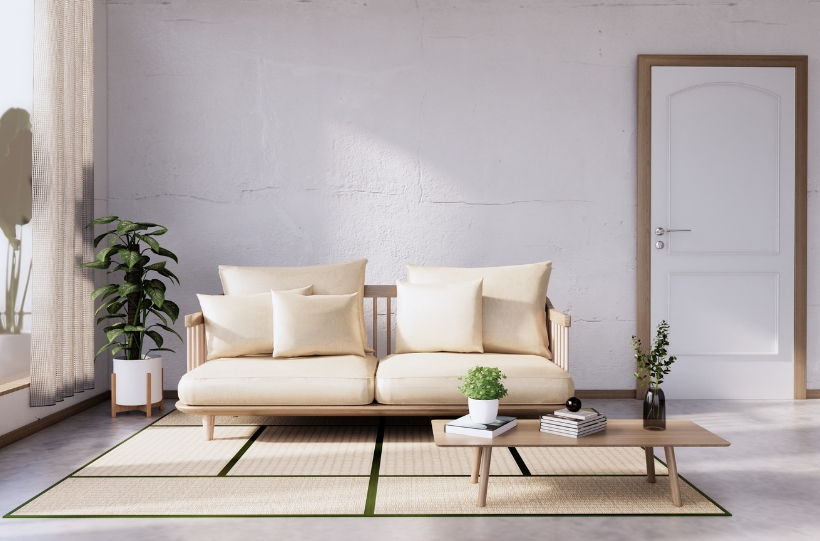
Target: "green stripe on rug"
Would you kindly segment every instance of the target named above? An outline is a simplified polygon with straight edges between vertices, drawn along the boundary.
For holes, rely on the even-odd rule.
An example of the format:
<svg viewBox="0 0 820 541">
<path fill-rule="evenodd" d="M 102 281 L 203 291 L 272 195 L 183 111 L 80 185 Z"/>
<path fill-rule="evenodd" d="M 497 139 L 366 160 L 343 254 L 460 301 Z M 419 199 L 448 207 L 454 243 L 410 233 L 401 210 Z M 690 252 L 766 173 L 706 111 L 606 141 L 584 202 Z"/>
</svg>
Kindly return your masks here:
<svg viewBox="0 0 820 541">
<path fill-rule="evenodd" d="M 264 431 L 268 427 L 264 426 L 260 426 L 257 430 L 236 454 L 217 475 L 219 477 L 225 477 L 228 473 L 241 458 L 245 453 Z"/>
<path fill-rule="evenodd" d="M 379 478 L 380 465 L 385 431 L 385 418 L 382 417 L 379 423 L 375 446 L 371 471 L 366 500 L 364 515 L 369 516 L 374 515 Z"/>
<path fill-rule="evenodd" d="M 521 471 L 523 476 L 531 476 L 531 473 L 523 459 L 515 447 L 508 447 L 509 450 L 513 458 Z"/>
</svg>

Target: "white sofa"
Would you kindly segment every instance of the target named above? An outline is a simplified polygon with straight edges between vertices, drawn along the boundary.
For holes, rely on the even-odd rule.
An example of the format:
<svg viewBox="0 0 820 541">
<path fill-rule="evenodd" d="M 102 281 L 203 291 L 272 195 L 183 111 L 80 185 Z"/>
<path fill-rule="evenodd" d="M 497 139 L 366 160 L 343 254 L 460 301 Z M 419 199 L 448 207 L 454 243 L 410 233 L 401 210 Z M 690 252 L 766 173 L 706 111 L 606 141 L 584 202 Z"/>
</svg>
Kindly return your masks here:
<svg viewBox="0 0 820 541">
<path fill-rule="evenodd" d="M 503 381 L 509 392 L 500 402 L 500 413 L 521 416 L 539 415 L 560 408 L 575 391 L 568 364 L 570 316 L 555 310 L 547 298 L 541 320 L 546 322 L 547 349 L 544 356 L 526 354 L 433 352 L 388 354 L 379 360 L 372 352 L 378 349 L 379 328 L 383 329 L 386 352 L 392 352 L 395 341 L 391 306 L 397 294 L 395 285 L 362 286 L 363 300 L 374 304 L 370 351 L 364 355 L 333 355 L 290 358 L 275 358 L 269 354 L 209 359 L 204 318 L 202 312 L 186 316 L 188 371 L 181 379 L 178 388 L 179 400 L 176 406 L 180 411 L 201 416 L 208 440 L 212 439 L 215 415 L 324 415 L 339 416 L 426 415 L 457 416 L 466 413 L 466 398 L 458 392 L 458 377 L 466 374 L 468 369 L 477 365 L 498 367 L 508 377 Z M 384 327 L 379 326 L 379 304 L 386 305 Z"/>
</svg>

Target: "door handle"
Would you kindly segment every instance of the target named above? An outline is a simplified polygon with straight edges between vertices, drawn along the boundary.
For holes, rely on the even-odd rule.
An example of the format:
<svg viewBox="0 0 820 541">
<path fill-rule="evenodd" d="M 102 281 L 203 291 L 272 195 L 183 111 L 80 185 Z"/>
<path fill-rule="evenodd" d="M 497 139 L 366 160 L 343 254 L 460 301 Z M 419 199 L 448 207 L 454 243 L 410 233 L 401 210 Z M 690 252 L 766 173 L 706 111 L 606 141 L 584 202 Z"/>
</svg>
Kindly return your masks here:
<svg viewBox="0 0 820 541">
<path fill-rule="evenodd" d="M 691 232 L 691 229 L 668 229 L 668 230 L 661 227 L 659 227 L 655 229 L 655 234 L 659 236 L 661 236 L 665 234 L 665 233 L 678 232 Z"/>
</svg>

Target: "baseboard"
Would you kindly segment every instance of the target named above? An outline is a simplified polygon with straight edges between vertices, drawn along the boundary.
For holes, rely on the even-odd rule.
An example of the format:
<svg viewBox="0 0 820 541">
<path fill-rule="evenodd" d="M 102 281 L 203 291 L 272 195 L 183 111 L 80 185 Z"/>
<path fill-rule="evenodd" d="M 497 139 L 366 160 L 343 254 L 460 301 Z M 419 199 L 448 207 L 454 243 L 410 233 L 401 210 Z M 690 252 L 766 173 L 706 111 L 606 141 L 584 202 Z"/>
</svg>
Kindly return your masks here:
<svg viewBox="0 0 820 541">
<path fill-rule="evenodd" d="M 108 400 L 110 400 L 110 391 L 105 391 L 88 399 L 75 404 L 50 415 L 0 436 L 0 448 L 4 447 L 74 415 Z"/>
<path fill-rule="evenodd" d="M 635 389 L 631 389 L 627 390 L 575 390 L 575 396 L 582 399 L 635 399 Z"/>
<path fill-rule="evenodd" d="M 178 391 L 176 390 L 164 390 L 163 393 L 163 398 L 168 399 L 177 399 L 178 401 Z"/>
<path fill-rule="evenodd" d="M 808 389 L 806 392 L 806 398 L 809 399 L 820 399 L 820 389 Z"/>
</svg>

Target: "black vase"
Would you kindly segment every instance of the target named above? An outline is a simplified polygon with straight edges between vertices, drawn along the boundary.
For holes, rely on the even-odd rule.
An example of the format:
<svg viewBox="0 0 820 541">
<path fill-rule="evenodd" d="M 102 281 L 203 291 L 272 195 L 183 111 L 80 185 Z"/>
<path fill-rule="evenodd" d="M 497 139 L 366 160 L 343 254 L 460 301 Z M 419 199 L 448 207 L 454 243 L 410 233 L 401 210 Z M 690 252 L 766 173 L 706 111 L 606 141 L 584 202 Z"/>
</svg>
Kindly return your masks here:
<svg viewBox="0 0 820 541">
<path fill-rule="evenodd" d="M 654 388 L 650 386 L 647 392 L 644 400 L 643 415 L 643 428 L 649 430 L 666 430 L 665 400 L 663 390 L 658 387 Z"/>
</svg>

